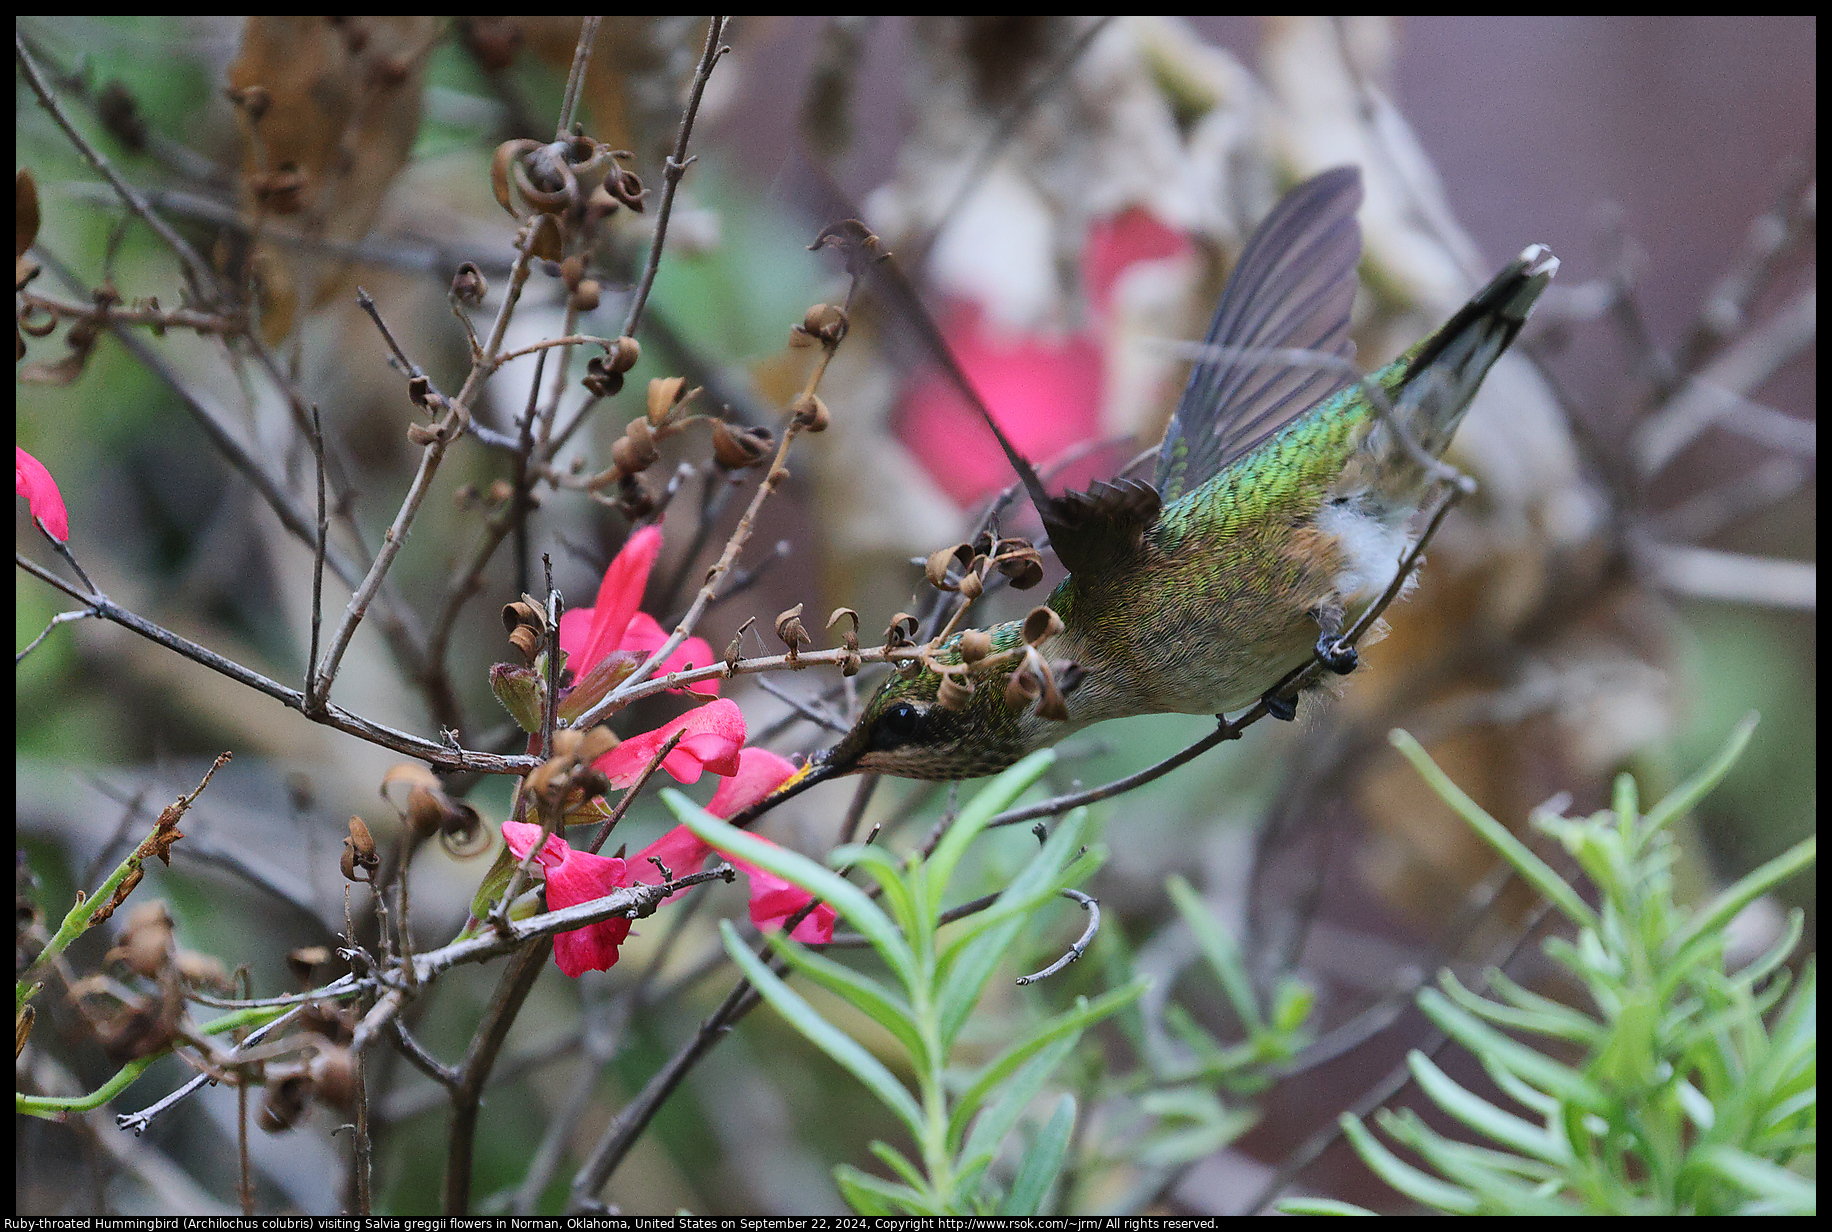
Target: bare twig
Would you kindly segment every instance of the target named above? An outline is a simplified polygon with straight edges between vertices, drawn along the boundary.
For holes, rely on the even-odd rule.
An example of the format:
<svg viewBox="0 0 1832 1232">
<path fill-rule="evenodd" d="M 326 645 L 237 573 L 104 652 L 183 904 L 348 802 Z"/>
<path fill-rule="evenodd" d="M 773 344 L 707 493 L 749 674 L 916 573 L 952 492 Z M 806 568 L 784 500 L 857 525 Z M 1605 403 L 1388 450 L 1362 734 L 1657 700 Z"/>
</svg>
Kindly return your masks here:
<svg viewBox="0 0 1832 1232">
<path fill-rule="evenodd" d="M 662 197 L 658 207 L 655 234 L 641 280 L 633 297 L 620 332 L 623 336 L 634 337 L 641 320 L 659 266 L 676 189 L 681 178 L 691 161 L 685 153 L 708 79 L 716 63 L 729 49 L 721 44 L 730 18 L 715 15 L 710 18 L 706 42 L 693 80 L 673 151 L 664 165 Z"/>
</svg>

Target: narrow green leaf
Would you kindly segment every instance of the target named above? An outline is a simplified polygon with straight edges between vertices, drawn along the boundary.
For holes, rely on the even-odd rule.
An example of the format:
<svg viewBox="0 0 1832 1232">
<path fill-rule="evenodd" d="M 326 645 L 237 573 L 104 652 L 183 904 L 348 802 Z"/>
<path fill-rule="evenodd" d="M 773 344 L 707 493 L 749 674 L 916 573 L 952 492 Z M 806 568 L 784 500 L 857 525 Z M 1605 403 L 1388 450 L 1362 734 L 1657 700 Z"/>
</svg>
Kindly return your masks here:
<svg viewBox="0 0 1832 1232">
<path fill-rule="evenodd" d="M 663 789 L 660 796 L 680 822 L 696 835 L 719 851 L 728 851 L 750 863 L 782 877 L 828 903 L 857 930 L 866 936 L 884 959 L 907 983 L 916 977 L 914 956 L 888 916 L 857 886 L 799 853 L 765 842 L 711 815 L 673 788 Z"/>
<path fill-rule="evenodd" d="M 1503 1034 L 1454 1004 L 1434 989 L 1421 990 L 1417 1000 L 1419 1006 L 1432 1020 L 1488 1066 L 1498 1066 L 1534 1085 L 1588 1111 L 1602 1112 L 1608 1105 L 1608 1097 L 1601 1089 L 1582 1074 Z"/>
<path fill-rule="evenodd" d="M 960 1153 L 963 1170 L 982 1160 L 988 1163 L 996 1156 L 1007 1136 L 1025 1110 L 1041 1091 L 1048 1078 L 1073 1050 L 1081 1036 L 1081 1032 L 1073 1032 L 1056 1040 L 1027 1062 L 1000 1092 L 998 1098 L 976 1118 Z"/>
<path fill-rule="evenodd" d="M 922 1141 L 924 1126 L 923 1115 L 915 1100 L 890 1071 L 864 1048 L 820 1016 L 818 1012 L 788 986 L 744 945 L 730 921 L 722 920 L 719 927 L 727 951 L 745 975 L 771 1005 L 802 1034 L 865 1085 L 887 1108 L 902 1120 L 915 1140 Z"/>
<path fill-rule="evenodd" d="M 833 850 L 829 857 L 834 863 L 867 874 L 879 885 L 890 913 L 908 944 L 912 944 L 925 925 L 913 889 L 896 857 L 881 846 L 874 844 L 849 844 Z"/>
<path fill-rule="evenodd" d="M 1816 1214 L 1816 1183 L 1774 1163 L 1724 1145 L 1714 1145 L 1701 1148 L 1688 1161 L 1688 1165 L 1702 1167 L 1769 1204 L 1767 1213 L 1803 1215 Z"/>
<path fill-rule="evenodd" d="M 957 1142 L 966 1122 L 987 1097 L 992 1088 L 1054 1040 L 1081 1030 L 1138 999 L 1150 985 L 1147 978 L 1139 977 L 1091 1002 L 1083 999 L 1079 1005 L 1048 1020 L 985 1066 L 959 1098 L 948 1129 L 948 1143 Z"/>
<path fill-rule="evenodd" d="M 1472 1215 L 1480 1211 L 1480 1203 L 1474 1194 L 1462 1188 L 1448 1184 L 1402 1161 L 1379 1142 L 1354 1114 L 1343 1113 L 1340 1122 L 1352 1146 L 1370 1170 L 1399 1192 L 1427 1206 L 1453 1214 Z"/>
<path fill-rule="evenodd" d="M 1073 1095 L 1064 1093 L 1051 1117 L 1030 1145 L 1000 1212 L 1008 1216 L 1034 1216 L 1039 1214 L 1050 1189 L 1060 1172 L 1073 1130 L 1076 1116 L 1076 1102 Z"/>
<path fill-rule="evenodd" d="M 1297 1198 L 1281 1200 L 1275 1204 L 1275 1209 L 1284 1215 L 1335 1216 L 1358 1216 L 1375 1217 L 1377 1213 L 1351 1203 L 1327 1198 Z"/>
<path fill-rule="evenodd" d="M 1479 1133 L 1514 1150 L 1554 1165 L 1567 1166 L 1572 1162 L 1569 1146 L 1562 1138 L 1479 1097 L 1451 1079 L 1422 1052 L 1414 1050 L 1408 1055 L 1408 1064 L 1422 1091 L 1447 1113 Z"/>
<path fill-rule="evenodd" d="M 1218 977 L 1230 1004 L 1250 1035 L 1257 1035 L 1264 1030 L 1264 1018 L 1253 992 L 1238 946 L 1233 938 L 1211 915 L 1198 894 L 1181 875 L 1172 875 L 1166 882 L 1173 904 L 1194 936 L 1205 958 Z"/>
<path fill-rule="evenodd" d="M 1642 827 L 1645 834 L 1657 832 L 1688 812 L 1718 785 L 1740 757 L 1747 746 L 1760 719 L 1760 715 L 1752 710 L 1740 720 L 1728 738 L 1724 747 L 1706 767 L 1666 796 L 1643 818 Z"/>
<path fill-rule="evenodd" d="M 913 1059 L 917 1069 L 927 1069 L 932 1063 L 912 1009 L 905 1000 L 879 981 L 811 950 L 778 932 L 767 937 L 772 950 L 813 982 L 837 994 L 894 1035 Z"/>
<path fill-rule="evenodd" d="M 1746 906 L 1767 891 L 1813 864 L 1816 859 L 1816 835 L 1812 835 L 1745 875 L 1716 896 L 1705 908 L 1693 916 L 1666 942 L 1666 952 L 1673 957 L 1673 966 L 1683 967 L 1688 949 L 1707 934 L 1723 928 Z"/>
<path fill-rule="evenodd" d="M 930 1189 L 928 1181 L 912 1161 L 894 1147 L 880 1140 L 873 1140 L 868 1147 L 871 1153 L 889 1167 L 918 1193 L 927 1193 Z"/>
<path fill-rule="evenodd" d="M 942 900 L 956 867 L 970 845 L 991 818 L 1008 807 L 1046 772 L 1055 759 L 1054 749 L 1042 749 L 1029 755 L 1002 772 L 974 796 L 944 835 L 927 862 L 930 880 L 928 909 L 931 917 L 940 914 Z"/>
<path fill-rule="evenodd" d="M 1536 889 L 1570 919 L 1582 928 L 1594 928 L 1597 922 L 1594 913 L 1573 888 L 1504 826 L 1486 813 L 1443 772 L 1409 733 L 1396 729 L 1389 736 L 1390 741 L 1407 759 L 1440 797 Z"/>
<path fill-rule="evenodd" d="M 849 1165 L 839 1165 L 834 1171 L 836 1182 L 849 1205 L 860 1215 L 882 1217 L 900 1214 L 925 1215 L 939 1214 L 920 1193 L 909 1187 L 880 1179 Z"/>
</svg>

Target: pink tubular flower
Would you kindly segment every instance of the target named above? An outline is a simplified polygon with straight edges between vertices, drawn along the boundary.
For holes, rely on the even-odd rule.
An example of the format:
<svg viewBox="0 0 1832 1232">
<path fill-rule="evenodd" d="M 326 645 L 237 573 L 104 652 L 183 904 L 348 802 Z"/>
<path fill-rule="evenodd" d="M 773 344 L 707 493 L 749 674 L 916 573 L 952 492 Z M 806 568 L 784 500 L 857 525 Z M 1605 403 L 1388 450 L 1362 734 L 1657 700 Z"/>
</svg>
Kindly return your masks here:
<svg viewBox="0 0 1832 1232">
<path fill-rule="evenodd" d="M 662 546 L 662 528 L 651 525 L 633 533 L 605 571 L 594 606 L 562 612 L 559 626 L 559 643 L 577 680 L 608 655 L 622 650 L 644 658 L 664 644 L 669 636 L 653 617 L 638 610 L 650 572 Z M 657 676 L 693 667 L 708 667 L 716 661 L 709 643 L 700 637 L 689 638 L 655 670 Z M 720 680 L 710 679 L 683 686 L 689 690 L 709 696 L 718 696 Z"/>
<path fill-rule="evenodd" d="M 16 495 L 27 497 L 30 512 L 42 530 L 60 543 L 69 541 L 69 528 L 67 510 L 57 484 L 43 464 L 21 447 L 16 446 Z"/>
<path fill-rule="evenodd" d="M 696 782 L 704 770 L 721 776 L 738 774 L 740 767 L 739 754 L 747 734 L 740 707 L 728 699 L 719 699 L 695 709 L 651 731 L 628 738 L 593 764 L 613 786 L 626 787 L 632 785 L 663 745 L 677 730 L 686 733 L 660 767 L 681 783 Z"/>
<path fill-rule="evenodd" d="M 676 827 L 631 859 L 598 856 L 574 849 L 558 835 L 549 837 L 537 858 L 546 876 L 548 909 L 558 909 L 594 900 L 639 882 L 659 883 L 663 873 L 651 861 L 659 861 L 673 878 L 697 871 L 713 851 L 683 826 Z M 554 937 L 554 958 L 563 973 L 574 979 L 588 970 L 606 970 L 618 960 L 620 947 L 631 931 L 631 919 L 614 917 Z M 762 797 L 795 770 L 781 758 L 759 749 L 745 749 L 735 759 L 734 775 L 721 785 L 707 811 L 726 817 Z M 751 918 L 760 930 L 778 929 L 809 902 L 807 893 L 783 880 L 736 859 L 730 861 L 748 875 L 751 885 Z M 836 917 L 833 908 L 822 903 L 791 934 L 804 942 L 824 943 L 831 940 Z M 507 821 L 501 826 L 505 841 L 516 858 L 524 858 L 541 835 L 540 826 Z"/>
</svg>

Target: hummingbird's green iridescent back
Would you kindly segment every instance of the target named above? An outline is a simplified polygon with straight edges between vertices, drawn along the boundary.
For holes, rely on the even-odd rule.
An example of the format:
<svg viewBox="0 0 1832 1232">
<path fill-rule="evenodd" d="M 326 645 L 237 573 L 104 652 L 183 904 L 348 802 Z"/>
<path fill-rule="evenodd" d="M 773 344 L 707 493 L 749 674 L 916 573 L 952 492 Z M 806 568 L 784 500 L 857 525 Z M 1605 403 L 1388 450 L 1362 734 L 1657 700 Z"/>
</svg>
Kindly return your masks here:
<svg viewBox="0 0 1832 1232">
<path fill-rule="evenodd" d="M 863 771 L 944 780 L 992 773 L 1090 723 L 1129 715 L 1170 712 L 1221 714 L 1254 703 L 1315 653 L 1341 672 L 1353 667 L 1353 652 L 1326 653 L 1344 624 L 1389 586 L 1412 540 L 1408 524 L 1432 484 L 1437 463 L 1488 369 L 1513 340 L 1559 263 L 1541 245 L 1528 248 L 1435 334 L 1371 377 L 1357 377 L 1348 326 L 1361 240 L 1353 217 L 1362 197 L 1358 170 L 1338 167 L 1288 192 L 1250 238 L 1229 280 L 1163 443 L 1152 485 L 1125 480 L 1055 497 L 987 417 L 1042 516 L 1053 549 L 1070 571 L 1046 603 L 1060 618 L 1061 630 L 1027 642 L 1017 622 L 945 640 L 882 685 L 848 735 L 760 807 L 834 775 Z M 1012 673 L 1039 672 L 1058 693 L 1018 690 Z M 961 657 L 968 636 L 978 638 L 971 663 Z M 1291 717 L 1287 699 L 1273 713 Z"/>
</svg>

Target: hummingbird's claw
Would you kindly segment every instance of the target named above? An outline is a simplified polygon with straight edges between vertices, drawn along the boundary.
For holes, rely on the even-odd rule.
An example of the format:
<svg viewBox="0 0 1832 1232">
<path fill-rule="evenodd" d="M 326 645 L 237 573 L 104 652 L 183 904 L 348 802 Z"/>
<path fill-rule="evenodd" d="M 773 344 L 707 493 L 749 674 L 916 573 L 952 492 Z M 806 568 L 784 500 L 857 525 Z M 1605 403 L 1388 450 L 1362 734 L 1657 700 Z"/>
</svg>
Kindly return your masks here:
<svg viewBox="0 0 1832 1232">
<path fill-rule="evenodd" d="M 1279 696 L 1269 690 L 1261 699 L 1269 714 L 1276 719 L 1287 722 L 1294 721 L 1296 716 L 1296 698 Z"/>
<path fill-rule="evenodd" d="M 1326 632 L 1318 638 L 1315 649 L 1316 657 L 1331 671 L 1340 675 L 1346 675 L 1354 671 L 1359 663 L 1358 651 L 1351 645 L 1342 645 L 1334 634 Z"/>
</svg>

